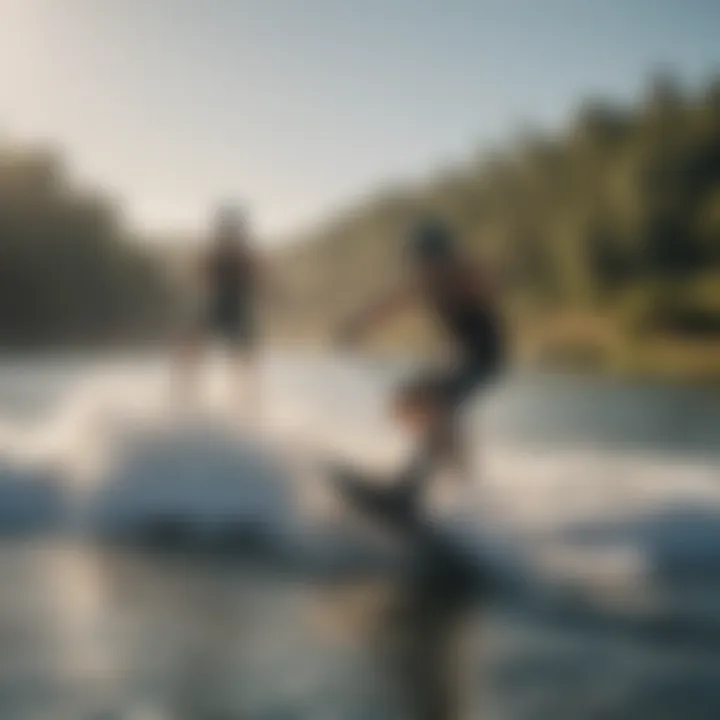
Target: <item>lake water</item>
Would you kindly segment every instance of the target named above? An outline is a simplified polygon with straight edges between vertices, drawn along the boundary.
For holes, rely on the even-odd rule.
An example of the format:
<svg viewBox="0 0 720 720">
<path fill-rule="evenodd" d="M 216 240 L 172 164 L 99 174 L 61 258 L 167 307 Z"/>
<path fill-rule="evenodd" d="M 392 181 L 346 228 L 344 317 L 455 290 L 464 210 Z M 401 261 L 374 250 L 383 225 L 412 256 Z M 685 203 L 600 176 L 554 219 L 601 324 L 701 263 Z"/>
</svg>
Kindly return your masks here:
<svg viewBox="0 0 720 720">
<path fill-rule="evenodd" d="M 471 435 L 480 467 L 477 486 L 453 512 L 479 524 L 483 511 L 523 541 L 529 554 L 542 548 L 574 581 L 572 603 L 473 604 L 459 626 L 466 650 L 459 674 L 466 717 L 555 720 L 592 718 L 716 720 L 720 709 L 720 392 L 705 389 L 664 387 L 575 378 L 508 377 L 471 416 Z M 403 653 L 422 654 L 427 648 L 391 613 L 416 602 L 386 577 L 329 579 L 240 557 L 113 548 L 35 523 L 32 532 L 6 532 L 0 544 L 0 719 L 173 718 L 192 720 L 421 717 L 407 706 L 426 699 L 427 686 L 408 670 Z M 26 483 L 56 463 L 67 483 L 102 446 L 101 431 L 109 407 L 133 420 L 164 380 L 162 361 L 54 359 L 4 361 L 0 366 L 0 474 L 27 475 Z M 267 373 L 268 421 L 323 452 L 346 453 L 379 465 L 396 462 L 405 448 L 383 415 L 385 396 L 399 370 L 377 362 L 345 362 L 314 357 L 274 358 Z"/>
</svg>

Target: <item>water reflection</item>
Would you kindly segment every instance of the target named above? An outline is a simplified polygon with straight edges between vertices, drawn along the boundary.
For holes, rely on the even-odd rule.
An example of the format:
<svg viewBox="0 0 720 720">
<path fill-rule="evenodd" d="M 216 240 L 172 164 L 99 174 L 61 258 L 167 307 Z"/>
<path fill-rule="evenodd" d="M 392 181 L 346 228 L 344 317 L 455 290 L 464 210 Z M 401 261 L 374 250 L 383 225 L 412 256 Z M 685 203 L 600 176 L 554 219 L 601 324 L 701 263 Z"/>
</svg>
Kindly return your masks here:
<svg viewBox="0 0 720 720">
<path fill-rule="evenodd" d="M 448 718 L 491 716 L 517 719 L 607 717 L 648 720 L 660 717 L 713 720 L 720 709 L 720 657 L 718 639 L 710 632 L 699 645 L 673 620 L 680 616 L 630 619 L 594 608 L 562 607 L 544 616 L 536 607 L 488 607 L 437 568 L 447 566 L 421 565 L 400 584 L 383 578 L 315 583 L 294 573 L 261 571 L 232 558 L 108 551 L 73 545 L 8 542 L 0 543 L 0 717 L 9 719 L 96 720 L 100 718 L 150 718 L 180 720 L 247 720 L 270 718 Z M 717 591 L 705 585 L 703 598 L 710 614 Z"/>
<path fill-rule="evenodd" d="M 347 667 L 350 643 L 340 644 L 317 633 L 318 624 L 306 620 L 317 613 L 313 592 L 300 583 L 254 577 L 219 564 L 192 561 L 187 558 L 153 558 L 96 552 L 77 547 L 35 547 L 18 545 L 1 549 L 2 569 L 9 586 L 3 588 L 1 612 L 4 632 L 0 716 L 11 718 L 44 716 L 80 719 L 100 713 L 130 712 L 133 707 L 152 708 L 170 718 L 249 717 L 274 707 L 297 708 L 333 694 L 328 691 Z"/>
<path fill-rule="evenodd" d="M 208 720 L 341 717 L 350 718 L 452 717 L 458 703 L 469 717 L 569 720 L 585 718 L 716 720 L 720 715 L 720 643 L 717 464 L 700 457 L 662 456 L 665 429 L 678 435 L 684 450 L 700 445 L 717 448 L 717 401 L 687 392 L 691 407 L 678 434 L 671 420 L 677 417 L 678 399 L 659 392 L 648 413 L 643 389 L 606 388 L 550 392 L 544 385 L 505 397 L 508 426 L 525 417 L 533 435 L 538 425 L 572 445 L 491 446 L 482 487 L 495 515 L 573 551 L 589 546 L 593 554 L 571 553 L 588 607 L 560 607 L 543 615 L 534 607 L 515 609 L 478 606 L 449 591 L 448 578 L 399 585 L 386 579 L 347 578 L 333 584 L 313 576 L 312 562 L 294 569 L 246 567 L 236 558 L 129 553 L 55 543 L 0 542 L 0 718 L 63 720 L 126 718 Z M 624 437 L 635 438 L 647 434 L 648 457 L 615 453 Z M 573 442 L 582 435 L 603 438 L 593 450 Z M 607 546 L 608 573 L 596 550 Z M 349 388 L 346 405 L 355 409 L 356 392 Z M 354 429 L 347 434 L 353 446 L 360 446 Z M 617 573 L 618 562 L 632 567 Z M 372 416 L 366 425 L 378 431 Z M 643 418 L 637 433 L 629 429 Z M 330 514 L 322 507 L 312 515 Z"/>
<path fill-rule="evenodd" d="M 383 717 L 450 718 L 449 702 L 456 699 L 455 680 L 448 675 L 456 630 L 456 605 L 445 604 L 435 590 L 418 594 L 416 586 L 399 592 L 384 581 L 312 586 L 292 578 L 253 572 L 230 561 L 92 550 L 78 545 L 53 546 L 16 543 L 0 547 L 0 568 L 9 584 L 3 588 L 0 619 L 4 630 L 0 669 L 0 717 L 12 718 L 166 717 L 176 719 L 279 717 Z"/>
</svg>

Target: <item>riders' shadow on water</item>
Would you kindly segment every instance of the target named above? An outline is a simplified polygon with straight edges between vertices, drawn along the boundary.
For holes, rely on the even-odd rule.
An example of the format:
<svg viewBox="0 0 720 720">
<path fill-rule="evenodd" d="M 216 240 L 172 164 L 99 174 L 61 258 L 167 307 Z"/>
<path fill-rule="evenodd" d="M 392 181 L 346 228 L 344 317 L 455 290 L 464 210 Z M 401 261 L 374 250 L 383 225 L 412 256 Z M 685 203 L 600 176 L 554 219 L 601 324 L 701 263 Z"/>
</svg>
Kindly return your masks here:
<svg viewBox="0 0 720 720">
<path fill-rule="evenodd" d="M 406 713 L 390 713 L 382 687 L 377 710 L 368 711 L 369 677 L 352 662 L 348 667 L 348 689 L 336 678 L 321 686 L 320 677 L 341 670 L 341 662 L 322 660 L 330 646 L 315 646 L 320 700 L 342 705 L 341 717 L 410 718 L 414 720 L 451 720 L 465 716 L 466 708 L 495 701 L 513 708 L 505 717 L 562 720 L 581 717 L 649 719 L 672 717 L 703 720 L 720 717 L 720 667 L 710 619 L 698 611 L 689 598 L 693 565 L 699 593 L 704 587 L 707 601 L 719 587 L 708 580 L 720 577 L 717 546 L 712 542 L 720 528 L 720 514 L 698 507 L 674 507 L 648 517 L 570 528 L 563 538 L 577 545 L 632 544 L 647 549 L 649 574 L 639 579 L 657 595 L 662 612 L 645 616 L 621 605 L 609 606 L 589 592 L 579 599 L 560 591 L 546 595 L 531 581 L 522 587 L 505 587 L 491 570 L 484 572 L 474 552 L 463 553 L 453 541 L 442 542 L 439 530 L 425 528 L 407 543 L 411 556 L 402 573 L 379 573 L 379 588 L 387 584 L 390 594 L 377 604 L 362 605 L 361 624 L 352 627 L 353 591 L 365 599 L 370 584 L 363 575 L 343 576 L 327 586 L 325 572 L 310 573 L 307 564 L 273 564 L 267 576 L 221 571 L 217 602 L 185 608 L 188 593 L 168 587 L 157 605 L 160 618 L 183 597 L 182 612 L 172 628 L 218 627 L 189 658 L 187 671 L 178 682 L 178 702 L 186 708 L 218 703 L 215 687 L 219 675 L 228 675 L 228 686 L 253 695 L 258 678 L 267 676 L 269 704 L 297 671 L 310 669 L 315 630 L 303 630 L 292 609 L 296 599 L 311 597 L 320 628 L 331 624 L 331 611 L 336 613 L 353 657 L 364 655 L 372 672 L 391 693 L 388 704 L 408 709 Z M 481 630 L 483 655 L 491 660 L 482 672 L 492 697 L 467 697 L 466 674 L 480 669 L 463 654 L 476 629 Z M 259 627 L 261 638 L 277 643 L 283 668 L 256 671 L 253 629 Z M 496 636 L 498 605 L 508 621 L 499 631 L 520 643 L 498 656 L 490 646 Z M 242 660 L 253 672 L 236 670 L 235 661 L 225 660 L 238 650 L 227 629 L 233 627 L 246 644 Z M 214 583 L 213 564 L 198 558 L 203 580 L 196 592 L 205 599 Z M 191 717 L 270 717 L 245 711 L 246 702 L 241 697 L 226 716 L 195 715 Z M 285 718 L 306 716 L 295 696 L 287 698 Z M 187 560 L 170 558 L 168 564 L 185 577 Z M 235 559 L 219 558 L 218 568 L 235 568 Z M 150 575 L 165 587 L 171 572 Z M 236 596 L 226 592 L 229 581 L 241 583 Z M 351 596 L 334 592 L 347 584 Z M 476 614 L 482 618 L 482 628 L 475 625 Z M 291 637 L 293 627 L 303 636 Z M 289 627 L 278 627 L 284 617 Z"/>
<path fill-rule="evenodd" d="M 544 589 L 530 582 L 524 587 L 505 586 L 489 570 L 486 574 L 454 545 L 432 536 L 414 538 L 414 570 L 399 586 L 395 602 L 379 622 L 388 631 L 379 634 L 386 646 L 395 637 L 392 671 L 411 707 L 410 718 L 421 720 L 450 720 L 464 716 L 472 702 L 463 683 L 471 667 L 462 645 L 478 612 L 487 619 L 499 606 L 516 627 L 542 628 L 556 638 L 572 638 L 576 649 L 563 661 L 550 646 L 529 651 L 509 663 L 496 664 L 498 685 L 505 697 L 520 699 L 540 683 L 549 714 L 544 715 L 539 703 L 526 717 L 573 717 L 573 703 L 586 710 L 591 706 L 603 717 L 633 718 L 670 717 L 666 712 L 671 706 L 688 718 L 720 717 L 719 666 L 717 660 L 720 643 L 720 547 L 716 541 L 720 531 L 720 512 L 702 506 L 684 505 L 621 521 L 586 524 L 565 531 L 562 539 L 578 546 L 629 546 L 638 549 L 644 559 L 644 572 L 626 582 L 638 584 L 651 603 L 638 607 L 586 591 L 575 594 L 570 587 Z M 596 663 L 603 656 L 615 658 L 614 676 L 625 687 L 620 697 L 604 688 Z M 621 670 L 629 652 L 644 658 L 643 681 L 632 681 L 632 672 Z M 577 688 L 560 680 L 562 675 L 582 674 L 594 666 L 580 684 L 587 684 L 587 698 L 577 697 Z"/>
<path fill-rule="evenodd" d="M 485 570 L 471 550 L 465 552 L 434 528 L 424 528 L 410 537 L 411 571 L 396 579 L 393 599 L 373 621 L 376 632 L 369 651 L 378 659 L 385 657 L 388 677 L 396 685 L 413 720 L 453 720 L 467 715 L 477 704 L 466 681 L 477 666 L 466 654 L 465 640 L 473 639 L 476 617 L 482 617 L 483 645 L 499 610 L 523 636 L 521 650 L 507 661 L 493 660 L 492 682 L 504 705 L 528 704 L 511 717 L 548 718 L 602 717 L 633 718 L 683 717 L 703 720 L 720 716 L 718 649 L 720 645 L 720 551 L 715 541 L 720 530 L 720 512 L 688 504 L 623 521 L 586 524 L 564 531 L 563 539 L 579 546 L 627 545 L 641 549 L 647 569 L 636 581 L 653 596 L 651 607 L 640 609 L 606 601 L 591 591 L 576 595 L 566 587 L 543 588 L 539 579 L 518 584 L 508 583 L 488 566 Z M 540 641 L 530 639 L 539 630 Z"/>
<path fill-rule="evenodd" d="M 414 548 L 411 570 L 396 587 L 393 599 L 377 619 L 377 642 L 373 650 L 391 660 L 389 670 L 404 699 L 411 720 L 453 720 L 464 716 L 470 699 L 467 693 L 468 642 L 473 636 L 474 620 L 485 599 L 484 579 L 463 554 L 435 538 L 419 537 Z"/>
</svg>

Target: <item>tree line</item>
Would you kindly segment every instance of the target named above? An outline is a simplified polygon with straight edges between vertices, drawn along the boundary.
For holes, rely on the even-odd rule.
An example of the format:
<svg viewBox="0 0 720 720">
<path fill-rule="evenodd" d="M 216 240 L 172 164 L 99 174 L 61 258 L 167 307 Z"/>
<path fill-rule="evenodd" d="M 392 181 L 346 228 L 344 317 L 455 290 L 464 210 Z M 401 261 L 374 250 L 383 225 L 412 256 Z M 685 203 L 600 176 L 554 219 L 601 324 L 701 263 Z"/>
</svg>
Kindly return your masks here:
<svg viewBox="0 0 720 720">
<path fill-rule="evenodd" d="M 276 335 L 302 342 L 326 337 L 334 322 L 348 310 L 393 282 L 402 271 L 401 240 L 413 221 L 429 210 L 441 214 L 454 227 L 470 253 L 487 258 L 504 281 L 504 308 L 517 343 L 518 357 L 546 364 L 693 378 L 720 378 L 720 77 L 692 93 L 668 76 L 656 78 L 637 102 L 629 107 L 602 100 L 581 105 L 562 129 L 552 134 L 525 132 L 501 151 L 474 154 L 420 182 L 384 188 L 293 240 L 275 258 L 291 302 L 271 315 Z M 178 320 L 179 299 L 187 290 L 167 269 L 178 266 L 179 249 L 162 249 L 128 226 L 121 208 L 102 192 L 74 182 L 60 154 L 51 149 L 0 143 L 0 343 L 3 347 L 139 342 L 161 338 Z M 417 315 L 408 314 L 374 339 L 374 345 L 403 350 L 429 345 L 433 329 Z"/>
<path fill-rule="evenodd" d="M 669 76 L 655 77 L 642 99 L 630 107 L 601 100 L 580 106 L 562 131 L 551 134 L 525 132 L 503 151 L 476 155 L 415 185 L 382 189 L 369 199 L 303 236 L 287 256 L 284 270 L 305 302 L 297 305 L 295 324 L 310 332 L 329 325 L 342 302 L 349 305 L 387 283 L 402 270 L 398 241 L 413 219 L 429 209 L 442 214 L 457 231 L 471 253 L 487 257 L 505 280 L 506 311 L 522 352 L 536 360 L 604 369 L 720 377 L 720 77 L 696 92 L 687 92 Z M 384 340 L 399 348 L 426 341 L 428 335 L 408 318 L 395 325 Z"/>
<path fill-rule="evenodd" d="M 81 187 L 72 181 L 60 154 L 52 150 L 0 143 L 0 345 L 6 348 L 82 344 L 91 345 L 146 340 L 167 325 L 174 290 L 163 270 L 162 262 L 125 223 L 121 209 L 100 191 Z"/>
</svg>

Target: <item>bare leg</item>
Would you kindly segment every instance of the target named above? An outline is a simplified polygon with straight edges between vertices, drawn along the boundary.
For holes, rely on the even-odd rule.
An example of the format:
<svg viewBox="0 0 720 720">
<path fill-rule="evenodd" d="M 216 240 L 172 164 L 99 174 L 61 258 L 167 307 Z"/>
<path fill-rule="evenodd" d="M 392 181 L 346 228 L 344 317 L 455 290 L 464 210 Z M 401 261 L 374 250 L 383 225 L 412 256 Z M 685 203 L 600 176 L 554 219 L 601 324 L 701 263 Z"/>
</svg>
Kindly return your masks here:
<svg viewBox="0 0 720 720">
<path fill-rule="evenodd" d="M 238 405 L 247 417 L 255 420 L 259 420 L 261 404 L 260 364 L 257 354 L 251 350 L 244 349 L 234 354 L 234 371 L 235 395 Z"/>
<path fill-rule="evenodd" d="M 419 482 L 440 464 L 447 464 L 461 477 L 465 475 L 466 468 L 465 455 L 457 416 L 454 408 L 439 404 L 427 403 L 419 407 L 401 409 L 399 417 L 415 436 L 418 449 L 413 456 L 405 473 L 408 482 L 412 482 L 414 476 Z"/>
<path fill-rule="evenodd" d="M 458 481 L 469 482 L 469 466 L 466 445 L 462 436 L 461 424 L 456 414 L 449 411 L 444 419 L 435 431 L 436 452 L 440 461 L 446 464 L 449 469 L 454 473 Z"/>
<path fill-rule="evenodd" d="M 204 339 L 196 334 L 184 337 L 177 352 L 176 369 L 177 388 L 174 396 L 184 405 L 194 402 L 197 398 L 198 386 L 198 370 L 205 350 Z"/>
</svg>

